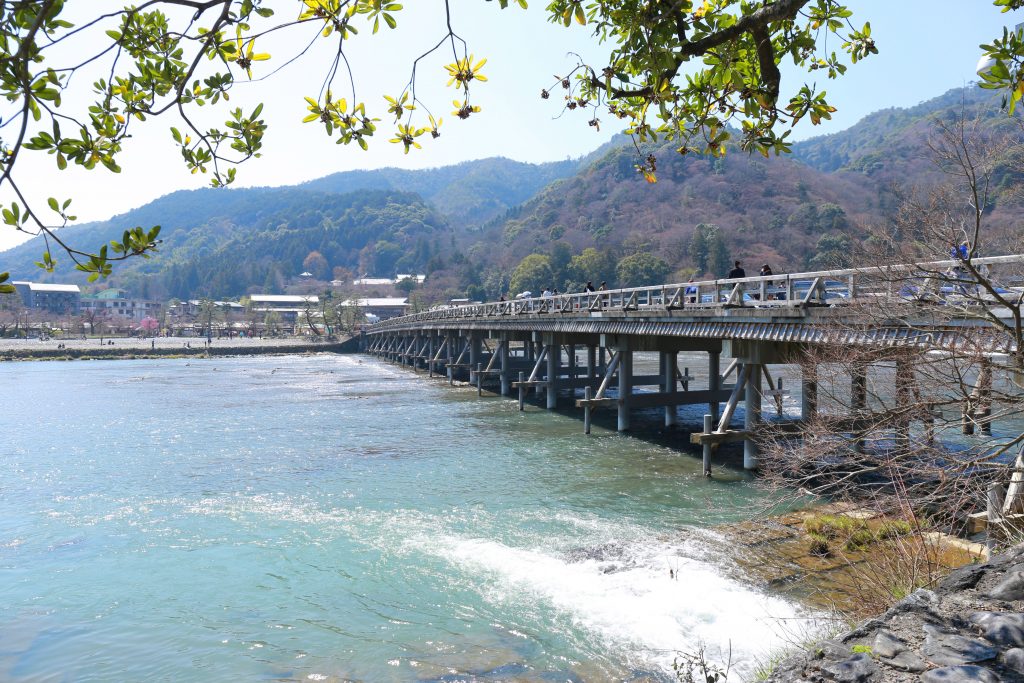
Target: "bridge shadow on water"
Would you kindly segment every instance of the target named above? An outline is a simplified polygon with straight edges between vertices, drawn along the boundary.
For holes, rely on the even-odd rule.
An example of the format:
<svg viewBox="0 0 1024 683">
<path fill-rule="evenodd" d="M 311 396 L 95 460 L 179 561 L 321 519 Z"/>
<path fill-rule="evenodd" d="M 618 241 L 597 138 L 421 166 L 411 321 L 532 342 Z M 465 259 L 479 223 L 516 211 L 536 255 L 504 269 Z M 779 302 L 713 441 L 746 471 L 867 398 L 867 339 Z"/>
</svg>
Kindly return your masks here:
<svg viewBox="0 0 1024 683">
<path fill-rule="evenodd" d="M 614 408 L 600 408 L 593 411 L 591 416 L 592 436 L 620 436 L 624 438 L 632 438 L 677 452 L 684 457 L 693 458 L 699 467 L 702 456 L 701 446 L 690 443 L 690 434 L 702 432 L 702 421 L 707 406 L 681 406 L 676 409 L 676 425 L 665 427 L 663 407 L 635 408 L 630 411 L 630 430 L 617 433 L 617 414 Z M 743 442 L 719 444 L 713 451 L 711 462 L 713 475 L 716 470 L 726 469 L 730 480 L 737 477 L 751 479 L 753 474 L 743 469 Z M 526 412 L 541 411 L 578 421 L 581 438 L 589 438 L 584 433 L 584 410 L 574 405 L 576 399 L 583 396 L 571 398 L 566 393 L 560 393 L 556 409 L 548 410 L 545 406 L 545 396 L 527 396 L 525 407 Z M 733 419 L 733 424 L 742 424 L 744 419 L 744 408 L 738 407 Z M 501 397 L 497 392 L 497 387 L 489 388 L 484 385 L 484 397 Z M 609 389 L 608 396 L 613 399 L 616 395 L 615 389 Z M 516 401 L 516 395 L 503 398 Z M 765 421 L 770 422 L 770 418 L 764 416 Z"/>
</svg>

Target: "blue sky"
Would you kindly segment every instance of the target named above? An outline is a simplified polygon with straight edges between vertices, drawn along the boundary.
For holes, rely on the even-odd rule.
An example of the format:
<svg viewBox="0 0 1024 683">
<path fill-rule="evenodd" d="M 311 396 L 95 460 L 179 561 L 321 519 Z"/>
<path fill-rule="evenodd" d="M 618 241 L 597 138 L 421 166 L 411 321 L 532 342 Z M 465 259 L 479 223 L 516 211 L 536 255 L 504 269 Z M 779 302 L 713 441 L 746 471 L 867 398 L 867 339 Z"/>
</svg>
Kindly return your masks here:
<svg viewBox="0 0 1024 683">
<path fill-rule="evenodd" d="M 384 120 L 369 152 L 333 145 L 314 124 L 299 123 L 306 112 L 303 97 L 317 92 L 325 53 L 314 52 L 266 81 L 236 89 L 231 102 L 249 108 L 262 98 L 269 127 L 264 157 L 241 166 L 238 186 L 288 185 L 343 170 L 392 166 L 420 169 L 497 155 L 535 163 L 579 156 L 592 150 L 616 132 L 609 119 L 598 134 L 579 112 L 559 116 L 555 98 L 544 102 L 538 93 L 576 62 L 566 54 L 574 51 L 599 64 L 605 51 L 584 28 L 550 25 L 540 1 L 525 11 L 513 7 L 501 12 L 494 1 L 453 0 L 454 28 L 468 41 L 471 53 L 489 58 L 484 72 L 490 80 L 474 89 L 474 100 L 484 111 L 463 122 L 450 115 L 455 90 L 445 88 L 444 57 L 427 62 L 421 67 L 420 88 L 444 119 L 442 137 L 407 155 L 388 142 L 390 125 Z M 1002 14 L 986 0 L 849 0 L 855 23 L 870 21 L 880 53 L 850 68 L 845 77 L 823 84 L 838 111 L 831 122 L 797 129 L 797 139 L 840 131 L 877 109 L 910 106 L 973 81 L 980 45 L 1000 33 L 1003 26 L 1024 22 L 1024 12 Z M 58 172 L 51 157 L 36 153 L 19 161 L 21 182 L 36 199 L 73 197 L 79 221 L 105 219 L 175 190 L 205 186 L 210 179 L 188 173 L 170 142 L 168 129 L 176 121 L 157 119 L 136 130 L 121 159 L 123 171 L 119 176 L 103 170 Z M 406 82 L 412 58 L 434 43 L 443 30 L 443 14 L 437 1 L 411 0 L 399 15 L 399 30 L 371 36 L 367 27 L 352 44 L 350 54 L 361 97 L 383 114 L 381 94 L 397 93 Z M 262 46 L 278 58 L 298 44 L 298 37 L 281 42 L 268 41 Z M 0 250 L 20 241 L 16 235 L 0 232 Z M 266 74 L 280 60 L 257 64 L 254 75 Z M 807 75 L 789 70 L 783 78 L 804 80 Z M 92 78 L 82 76 L 75 83 L 87 90 Z M 70 94 L 68 103 L 83 102 L 82 95 Z M 79 4 L 93 9 L 101 2 Z"/>
</svg>

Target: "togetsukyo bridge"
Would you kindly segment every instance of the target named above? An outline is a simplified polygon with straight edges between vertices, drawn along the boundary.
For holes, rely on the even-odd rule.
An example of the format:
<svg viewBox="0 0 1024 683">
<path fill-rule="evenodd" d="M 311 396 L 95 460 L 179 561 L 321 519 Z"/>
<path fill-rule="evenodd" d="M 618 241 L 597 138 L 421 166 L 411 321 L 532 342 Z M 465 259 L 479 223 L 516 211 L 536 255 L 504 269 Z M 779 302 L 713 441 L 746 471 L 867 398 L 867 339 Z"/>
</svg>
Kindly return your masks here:
<svg viewBox="0 0 1024 683">
<path fill-rule="evenodd" d="M 589 434 L 592 409 L 605 406 L 616 407 L 618 430 L 629 430 L 632 410 L 663 406 L 665 426 L 676 424 L 678 405 L 706 404 L 708 408 L 702 427 L 690 436 L 693 442 L 703 444 L 705 473 L 710 471 L 710 452 L 715 443 L 743 440 L 745 468 L 757 467 L 757 448 L 753 435 L 760 421 L 763 396 L 781 401 L 784 388 L 769 375 L 766 364 L 795 363 L 802 350 L 821 344 L 893 345 L 909 344 L 941 347 L 959 335 L 956 321 L 940 321 L 920 319 L 918 301 L 985 304 L 972 290 L 976 284 L 942 275 L 961 265 L 953 261 L 704 281 L 437 308 L 376 323 L 364 329 L 361 350 L 394 362 L 476 384 L 480 392 L 486 385 L 506 396 L 517 390 L 521 410 L 528 390 L 546 394 L 546 408 L 555 409 L 560 393 L 584 410 L 584 430 Z M 992 280 L 1017 285 L 1005 291 L 1015 299 L 1021 295 L 1019 278 L 1024 262 L 1024 255 L 972 258 L 973 266 L 992 272 Z M 817 411 L 817 375 L 813 365 L 801 365 L 801 419 L 807 419 Z M 679 352 L 707 353 L 708 379 L 703 387 L 677 366 Z M 879 309 L 905 305 L 905 317 L 864 325 L 864 304 Z M 851 375 L 851 408 L 863 410 L 866 404 L 866 368 Z M 659 360 L 658 374 L 634 374 L 634 352 L 657 352 Z M 733 413 L 742 400 L 746 411 L 742 428 L 732 428 Z"/>
</svg>

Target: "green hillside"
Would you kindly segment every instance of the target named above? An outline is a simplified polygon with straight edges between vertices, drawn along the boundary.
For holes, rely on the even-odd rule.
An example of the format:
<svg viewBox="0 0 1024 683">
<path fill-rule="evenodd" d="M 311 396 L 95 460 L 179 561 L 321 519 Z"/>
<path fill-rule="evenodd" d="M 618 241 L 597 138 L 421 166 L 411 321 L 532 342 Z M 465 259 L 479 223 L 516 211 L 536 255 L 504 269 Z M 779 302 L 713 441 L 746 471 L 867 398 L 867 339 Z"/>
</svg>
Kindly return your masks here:
<svg viewBox="0 0 1024 683">
<path fill-rule="evenodd" d="M 153 297 L 237 296 L 254 291 L 280 291 L 286 281 L 304 271 L 304 259 L 312 252 L 320 252 L 329 265 L 326 272 L 316 274 L 329 280 L 334 267 L 392 273 L 397 270 L 422 271 L 440 244 L 450 242 L 446 221 L 417 195 L 375 189 L 341 195 L 291 188 L 281 189 L 203 190 L 174 193 L 112 220 L 67 230 L 76 244 L 96 245 L 119 234 L 124 225 L 162 225 L 160 251 L 149 260 L 137 259 L 119 265 L 107 283 Z M 4 253 L 14 278 L 83 283 L 85 275 L 75 271 L 69 257 L 58 255 L 58 268 L 54 274 L 45 274 L 33 265 L 42 247 L 37 239 Z"/>
<path fill-rule="evenodd" d="M 589 279 L 627 286 L 655 278 L 683 278 L 693 275 L 724 275 L 732 260 L 741 259 L 752 273 L 766 262 L 777 272 L 844 265 L 865 235 L 865 225 L 885 225 L 898 206 L 898 193 L 929 186 L 942 177 L 929 158 L 928 141 L 937 119 L 949 121 L 964 112 L 979 118 L 982 135 L 997 135 L 1003 126 L 1013 125 L 987 95 L 957 89 L 910 109 L 877 112 L 845 132 L 797 143 L 791 157 L 754 158 L 735 149 L 723 159 L 678 154 L 671 142 L 642 149 L 658 159 L 658 183 L 649 185 L 636 171 L 637 151 L 618 137 L 581 160 L 534 165 L 493 158 L 419 172 L 388 169 L 339 173 L 292 188 L 179 191 L 111 220 L 65 229 L 69 242 L 90 249 L 120 235 L 125 227 L 163 225 L 163 244 L 154 258 L 121 264 L 106 283 L 155 298 L 210 296 L 224 298 L 255 292 L 280 292 L 296 286 L 326 286 L 326 280 L 364 274 L 390 278 L 398 272 L 422 272 L 429 275 L 423 298 L 435 300 L 453 296 L 494 297 L 517 284 L 574 288 Z M 1023 164 L 1007 155 L 996 166 L 994 193 L 987 207 L 994 223 L 1010 233 L 1024 229 L 1014 194 L 1024 183 Z M 84 278 L 61 253 L 57 272 L 48 276 L 33 265 L 44 248 L 38 239 L 4 253 L 3 262 L 14 278 L 83 283 Z M 300 273 L 314 270 L 314 282 L 297 280 Z"/>
<path fill-rule="evenodd" d="M 364 171 L 349 171 L 337 173 L 306 183 L 298 187 L 320 191 L 340 193 L 371 189 L 387 189 L 416 193 L 455 223 L 462 225 L 478 225 L 527 200 L 549 183 L 571 175 L 577 170 L 579 162 L 571 160 L 541 164 L 530 164 L 502 158 L 489 158 L 428 170 L 407 170 L 392 168 Z"/>
</svg>

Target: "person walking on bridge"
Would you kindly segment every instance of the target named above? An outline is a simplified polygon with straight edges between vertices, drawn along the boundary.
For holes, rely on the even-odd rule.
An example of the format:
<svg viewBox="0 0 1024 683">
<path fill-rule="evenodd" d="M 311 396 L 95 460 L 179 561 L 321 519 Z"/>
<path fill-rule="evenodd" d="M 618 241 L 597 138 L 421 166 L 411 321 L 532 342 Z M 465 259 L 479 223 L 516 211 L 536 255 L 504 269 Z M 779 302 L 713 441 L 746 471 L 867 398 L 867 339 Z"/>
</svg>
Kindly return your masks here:
<svg viewBox="0 0 1024 683">
<path fill-rule="evenodd" d="M 741 266 L 741 262 L 738 260 L 734 262 L 734 268 L 730 270 L 727 276 L 728 279 L 742 278 L 746 278 L 745 270 Z"/>
</svg>

